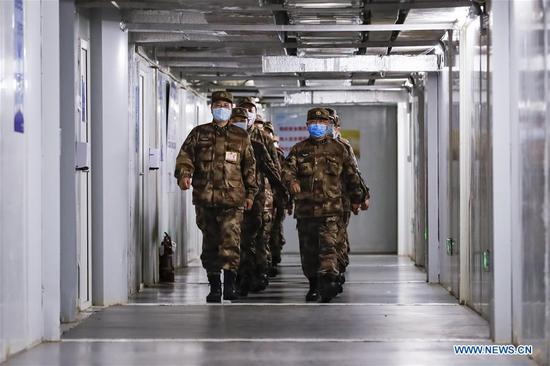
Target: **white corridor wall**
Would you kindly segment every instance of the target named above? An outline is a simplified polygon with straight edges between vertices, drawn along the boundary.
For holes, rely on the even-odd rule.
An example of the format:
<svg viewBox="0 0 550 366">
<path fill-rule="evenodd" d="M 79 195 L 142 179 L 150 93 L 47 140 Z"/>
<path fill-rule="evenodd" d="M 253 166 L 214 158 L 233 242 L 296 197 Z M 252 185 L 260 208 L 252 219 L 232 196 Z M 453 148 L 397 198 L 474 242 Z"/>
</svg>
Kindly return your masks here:
<svg viewBox="0 0 550 366">
<path fill-rule="evenodd" d="M 1 1 L 0 6 L 0 280 L 0 363 L 9 355 L 46 339 L 57 339 L 59 335 L 59 106 L 59 21 L 57 1 Z M 16 128 L 15 117 L 18 110 L 24 118 L 23 128 Z M 22 82 L 17 85 L 15 76 L 16 72 L 22 74 Z M 21 24 L 19 36 L 14 32 L 13 24 Z M 20 16 L 21 23 L 15 21 L 17 12 Z M 42 93 L 46 85 L 49 93 Z"/>
</svg>

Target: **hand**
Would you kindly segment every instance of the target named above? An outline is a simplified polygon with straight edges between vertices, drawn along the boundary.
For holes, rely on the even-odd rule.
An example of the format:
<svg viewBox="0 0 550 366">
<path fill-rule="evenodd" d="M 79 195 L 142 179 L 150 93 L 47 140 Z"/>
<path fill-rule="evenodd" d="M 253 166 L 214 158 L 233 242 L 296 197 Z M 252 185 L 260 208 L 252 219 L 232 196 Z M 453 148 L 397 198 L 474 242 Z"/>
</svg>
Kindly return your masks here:
<svg viewBox="0 0 550 366">
<path fill-rule="evenodd" d="M 360 204 L 351 204 L 351 209 L 354 215 L 358 215 L 360 207 Z"/>
<path fill-rule="evenodd" d="M 246 198 L 244 207 L 246 211 L 248 211 L 252 209 L 253 204 L 253 200 L 251 199 L 247 199 Z"/>
<path fill-rule="evenodd" d="M 370 200 L 367 198 L 361 205 L 361 210 L 365 211 L 369 209 L 370 204 Z"/>
<path fill-rule="evenodd" d="M 295 181 L 293 181 L 291 185 L 290 190 L 292 194 L 297 194 L 301 192 L 301 190 L 299 182 Z"/>
<path fill-rule="evenodd" d="M 178 182 L 179 187 L 183 190 L 188 190 L 191 186 L 191 179 L 188 177 L 182 177 Z"/>
</svg>

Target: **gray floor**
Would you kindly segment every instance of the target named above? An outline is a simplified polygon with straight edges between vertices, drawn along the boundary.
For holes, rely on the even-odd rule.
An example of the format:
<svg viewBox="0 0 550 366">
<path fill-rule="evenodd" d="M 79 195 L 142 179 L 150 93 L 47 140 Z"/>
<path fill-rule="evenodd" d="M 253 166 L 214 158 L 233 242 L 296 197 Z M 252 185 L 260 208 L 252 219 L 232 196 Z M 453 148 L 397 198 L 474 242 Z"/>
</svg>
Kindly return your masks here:
<svg viewBox="0 0 550 366">
<path fill-rule="evenodd" d="M 282 365 L 535 365 L 528 358 L 516 356 L 454 356 L 453 344 L 490 344 L 488 324 L 469 308 L 462 306 L 440 286 L 426 284 L 424 274 L 407 259 L 394 256 L 353 256 L 345 292 L 329 304 L 305 304 L 303 300 L 307 287 L 299 266 L 299 257 L 286 255 L 281 275 L 276 278 L 266 292 L 252 295 L 248 299 L 220 305 L 207 305 L 204 300 L 208 290 L 204 271 L 197 267 L 187 269 L 178 275 L 176 284 L 147 289 L 130 300 L 128 305 L 112 307 L 95 313 L 78 325 L 65 333 L 61 342 L 40 345 L 11 359 L 9 365 Z"/>
</svg>

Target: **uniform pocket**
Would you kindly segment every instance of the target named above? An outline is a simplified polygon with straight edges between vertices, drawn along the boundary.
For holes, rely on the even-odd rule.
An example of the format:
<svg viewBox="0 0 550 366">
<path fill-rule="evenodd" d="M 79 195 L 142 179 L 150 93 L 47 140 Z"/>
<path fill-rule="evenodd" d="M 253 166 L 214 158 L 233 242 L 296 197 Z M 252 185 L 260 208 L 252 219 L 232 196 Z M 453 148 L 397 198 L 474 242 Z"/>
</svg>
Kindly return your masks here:
<svg viewBox="0 0 550 366">
<path fill-rule="evenodd" d="M 203 176 L 208 176 L 211 169 L 213 158 L 213 146 L 209 143 L 199 143 L 197 146 L 196 155 L 196 159 L 195 163 L 196 167 L 196 174 Z"/>
<path fill-rule="evenodd" d="M 326 173 L 329 175 L 340 175 L 341 169 L 341 167 L 337 159 L 332 157 L 326 157 Z"/>
<path fill-rule="evenodd" d="M 325 172 L 325 176 L 323 180 L 323 189 L 327 197 L 332 198 L 338 198 L 342 196 L 341 187 L 341 179 L 340 175 L 341 171 L 341 167 L 337 159 L 331 157 L 327 157 L 326 160 Z"/>
<path fill-rule="evenodd" d="M 226 180 L 231 181 L 235 181 L 242 182 L 240 165 L 238 161 L 230 161 L 226 160 L 224 164 L 224 167 Z"/>
<path fill-rule="evenodd" d="M 206 144 L 207 143 L 197 144 L 197 149 L 196 158 L 197 160 L 203 162 L 212 161 L 213 159 L 213 147 L 210 143 Z"/>
<path fill-rule="evenodd" d="M 310 158 L 306 159 L 302 158 L 298 158 L 297 161 L 297 175 L 300 176 L 309 176 L 313 175 L 314 161 Z"/>
</svg>

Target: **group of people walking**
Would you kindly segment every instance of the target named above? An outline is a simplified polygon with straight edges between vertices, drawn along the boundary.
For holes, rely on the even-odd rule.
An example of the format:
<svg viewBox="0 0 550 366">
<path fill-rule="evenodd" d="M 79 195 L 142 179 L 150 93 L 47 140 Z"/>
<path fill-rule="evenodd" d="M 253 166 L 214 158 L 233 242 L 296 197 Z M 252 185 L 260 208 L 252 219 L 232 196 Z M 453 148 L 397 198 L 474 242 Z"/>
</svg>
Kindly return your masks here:
<svg viewBox="0 0 550 366">
<path fill-rule="evenodd" d="M 360 172 L 351 145 L 340 136 L 340 120 L 335 110 L 328 108 L 316 108 L 309 110 L 306 123 L 310 137 L 294 146 L 286 158 L 280 148 L 272 124 L 262 119 L 252 98 L 245 98 L 234 108 L 233 96 L 227 91 L 212 92 L 211 109 L 214 121 L 193 128 L 183 144 L 176 161 L 175 176 L 182 191 L 193 187 L 193 203 L 196 208 L 197 224 L 203 234 L 201 261 L 206 270 L 210 287 L 206 302 L 219 303 L 223 300 L 233 300 L 267 289 L 269 278 L 277 275 L 283 246 L 285 242 L 282 228 L 286 213 L 293 214 L 297 220 L 302 268 L 309 282 L 306 300 L 328 302 L 343 291 L 346 269 L 349 262 L 349 244 L 347 228 L 351 214 L 368 209 L 370 193 Z M 223 292 L 221 277 L 223 270 Z"/>
</svg>

